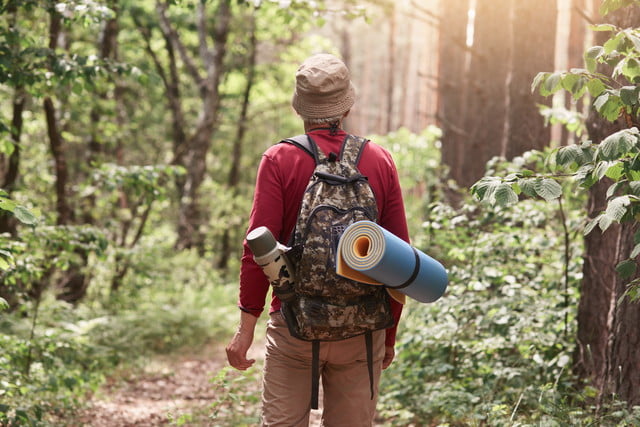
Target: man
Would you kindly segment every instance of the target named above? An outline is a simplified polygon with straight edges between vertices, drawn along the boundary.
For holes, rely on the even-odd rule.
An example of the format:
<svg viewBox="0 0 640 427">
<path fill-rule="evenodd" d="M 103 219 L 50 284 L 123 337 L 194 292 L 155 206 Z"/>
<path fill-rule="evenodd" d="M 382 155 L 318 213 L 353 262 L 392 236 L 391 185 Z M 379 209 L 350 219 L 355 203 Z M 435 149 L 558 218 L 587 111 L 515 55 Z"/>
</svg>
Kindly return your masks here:
<svg viewBox="0 0 640 427">
<path fill-rule="evenodd" d="M 323 426 L 369 426 L 373 423 L 380 373 L 393 361 L 396 331 L 403 305 L 389 298 L 395 324 L 392 328 L 373 332 L 373 397 L 371 391 L 366 352 L 362 336 L 336 341 L 322 342 L 320 349 L 320 367 L 323 391 Z M 267 348 L 264 371 L 262 426 L 308 426 L 310 408 L 312 347 L 310 342 L 292 337 L 280 312 L 280 301 L 273 295 L 267 331 Z M 342 122 L 354 104 L 355 94 L 348 69 L 340 59 L 328 54 L 317 54 L 305 60 L 298 69 L 292 106 L 304 122 L 304 130 L 325 154 L 338 153 L 347 134 L 342 128 Z M 259 168 L 248 230 L 265 225 L 281 243 L 288 243 L 294 228 L 304 192 L 315 166 L 313 158 L 301 149 L 291 144 L 275 144 L 264 152 Z M 403 202 L 396 169 L 390 153 L 370 141 L 363 150 L 357 169 L 368 179 L 376 198 L 379 224 L 405 241 L 409 241 Z M 242 371 L 253 365 L 254 361 L 247 359 L 247 352 L 252 343 L 257 320 L 263 310 L 270 283 L 255 262 L 245 240 L 241 269 L 239 303 L 241 318 L 239 328 L 226 348 L 229 364 Z"/>
</svg>

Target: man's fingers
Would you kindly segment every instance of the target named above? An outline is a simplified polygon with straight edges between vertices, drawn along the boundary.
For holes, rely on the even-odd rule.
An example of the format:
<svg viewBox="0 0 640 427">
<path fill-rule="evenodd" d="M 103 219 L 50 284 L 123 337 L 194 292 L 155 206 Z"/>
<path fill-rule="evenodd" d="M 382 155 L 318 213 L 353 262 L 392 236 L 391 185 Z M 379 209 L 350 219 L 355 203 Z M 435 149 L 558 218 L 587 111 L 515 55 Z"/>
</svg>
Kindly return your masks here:
<svg viewBox="0 0 640 427">
<path fill-rule="evenodd" d="M 388 347 L 385 347 L 385 353 L 382 364 L 382 369 L 386 369 L 392 362 L 393 361 L 395 356 L 395 352 L 394 347 L 390 346 L 386 346 Z"/>
<path fill-rule="evenodd" d="M 246 352 L 240 352 L 233 349 L 230 345 L 226 350 L 228 362 L 233 367 L 240 370 L 245 370 L 252 366 L 255 362 L 255 359 L 246 359 Z"/>
<path fill-rule="evenodd" d="M 245 359 L 245 360 L 240 362 L 235 366 L 233 366 L 237 369 L 241 370 L 245 370 L 249 368 L 254 364 L 255 360 L 253 359 L 248 359 L 250 360 Z"/>
</svg>

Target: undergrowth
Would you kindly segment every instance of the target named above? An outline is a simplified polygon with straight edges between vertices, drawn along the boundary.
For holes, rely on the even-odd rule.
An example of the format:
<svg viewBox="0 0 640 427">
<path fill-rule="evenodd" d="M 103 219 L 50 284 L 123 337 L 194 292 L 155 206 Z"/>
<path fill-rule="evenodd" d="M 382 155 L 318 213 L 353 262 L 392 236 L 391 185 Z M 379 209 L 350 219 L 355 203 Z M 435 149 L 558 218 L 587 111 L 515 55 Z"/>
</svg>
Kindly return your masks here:
<svg viewBox="0 0 640 427">
<path fill-rule="evenodd" d="M 186 347 L 196 349 L 210 342 L 226 339 L 230 329 L 229 320 L 235 313 L 236 285 L 228 283 L 213 269 L 208 261 L 190 252 L 175 253 L 168 247 L 152 245 L 137 254 L 137 268 L 147 270 L 130 276 L 127 283 L 118 294 L 108 294 L 108 279 L 101 285 L 95 284 L 91 295 L 76 307 L 55 299 L 52 292 L 45 293 L 40 301 L 27 303 L 17 312 L 0 314 L 0 425 L 50 425 L 50 418 L 57 419 L 71 413 L 83 404 L 87 393 L 95 391 L 109 374 L 116 368 L 135 366 L 154 354 L 175 352 Z M 95 276 L 100 277 L 99 266 Z"/>
<path fill-rule="evenodd" d="M 386 425 L 409 426 L 439 425 L 446 426 L 545 426 L 640 425 L 640 410 L 614 400 L 595 408 L 593 390 L 578 383 L 572 371 L 579 283 L 582 277 L 582 221 L 578 215 L 583 202 L 568 188 L 558 204 L 527 200 L 507 208 L 487 207 L 460 193 L 451 200 L 456 191 L 439 159 L 438 132 L 432 128 L 419 136 L 402 130 L 377 140 L 392 152 L 401 176 L 413 244 L 445 265 L 451 282 L 443 298 L 431 304 L 407 303 L 399 330 L 395 361 L 382 377 L 378 413 Z M 175 252 L 160 234 L 148 238 L 130 256 L 131 269 L 117 294 L 109 291 L 116 257 L 107 257 L 93 266 L 94 283 L 87 298 L 74 307 L 56 300 L 49 292 L 41 300 L 25 303 L 19 311 L 0 313 L 0 425 L 46 425 L 49 415 L 65 416 L 83 403 L 87 392 L 95 391 L 114 368 L 143 362 L 149 356 L 226 341 L 237 323 L 237 273 L 224 277 L 212 267 L 210 259 L 191 251 Z M 211 384 L 216 396 L 209 406 L 189 412 L 167 414 L 167 421 L 174 425 L 198 424 L 248 426 L 259 423 L 261 365 L 242 373 L 225 367 L 212 375 Z"/>
<path fill-rule="evenodd" d="M 424 219 L 420 230 L 411 237 L 418 247 L 444 264 L 448 271 L 450 281 L 446 294 L 431 305 L 408 302 L 399 328 L 396 360 L 383 375 L 378 410 L 388 425 L 407 426 L 504 426 L 537 425 L 544 426 L 639 425 L 640 408 L 630 409 L 614 399 L 612 403 L 595 408 L 592 390 L 581 385 L 572 373 L 572 354 L 574 350 L 579 283 L 582 277 L 582 223 L 575 207 L 585 203 L 568 189 L 560 204 L 526 200 L 508 208 L 498 208 L 482 205 L 464 195 L 456 208 L 442 199 L 423 206 Z"/>
</svg>

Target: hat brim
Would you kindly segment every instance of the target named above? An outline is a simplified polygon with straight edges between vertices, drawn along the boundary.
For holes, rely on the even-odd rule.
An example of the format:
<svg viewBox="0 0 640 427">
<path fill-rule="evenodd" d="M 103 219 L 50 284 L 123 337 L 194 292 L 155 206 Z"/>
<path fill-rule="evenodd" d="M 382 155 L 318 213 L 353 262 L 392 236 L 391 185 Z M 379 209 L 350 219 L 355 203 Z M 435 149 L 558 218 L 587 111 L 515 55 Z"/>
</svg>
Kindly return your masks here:
<svg viewBox="0 0 640 427">
<path fill-rule="evenodd" d="M 351 82 L 349 88 L 344 96 L 338 100 L 317 100 L 312 102 L 298 95 L 297 91 L 295 91 L 292 100 L 292 105 L 295 110 L 301 117 L 311 119 L 318 119 L 338 117 L 343 115 L 352 108 L 355 102 L 355 87 Z"/>
</svg>

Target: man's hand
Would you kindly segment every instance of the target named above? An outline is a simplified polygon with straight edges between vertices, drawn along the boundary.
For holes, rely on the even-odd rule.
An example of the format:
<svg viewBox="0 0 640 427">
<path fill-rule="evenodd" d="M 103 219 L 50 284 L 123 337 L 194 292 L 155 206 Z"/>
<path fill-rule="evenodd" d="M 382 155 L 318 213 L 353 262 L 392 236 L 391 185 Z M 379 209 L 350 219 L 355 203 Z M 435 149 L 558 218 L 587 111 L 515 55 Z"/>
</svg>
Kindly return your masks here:
<svg viewBox="0 0 640 427">
<path fill-rule="evenodd" d="M 226 351 L 228 361 L 231 366 L 239 370 L 246 370 L 254 364 L 255 359 L 247 359 L 247 353 L 253 341 L 255 326 L 257 321 L 257 317 L 242 311 L 240 325 L 238 329 L 227 346 Z"/>
<path fill-rule="evenodd" d="M 385 346 L 385 354 L 382 363 L 382 369 L 386 369 L 392 362 L 395 356 L 395 350 L 393 346 Z"/>
</svg>

